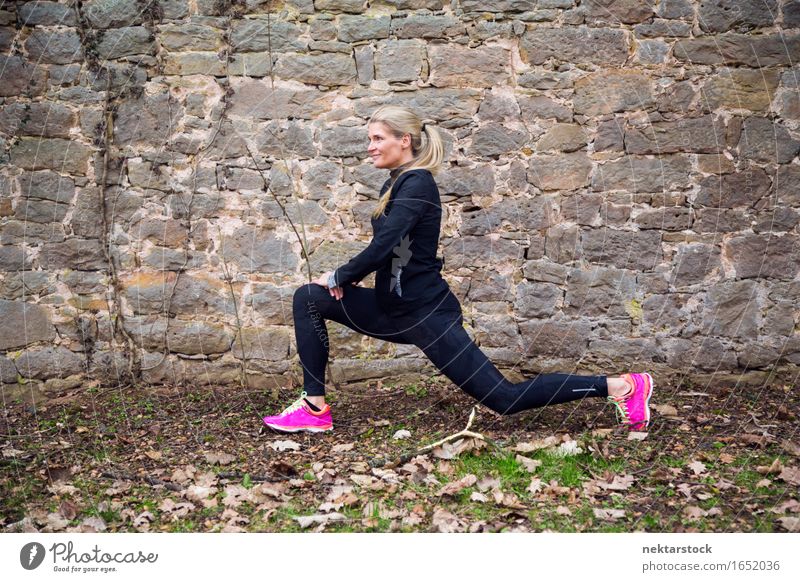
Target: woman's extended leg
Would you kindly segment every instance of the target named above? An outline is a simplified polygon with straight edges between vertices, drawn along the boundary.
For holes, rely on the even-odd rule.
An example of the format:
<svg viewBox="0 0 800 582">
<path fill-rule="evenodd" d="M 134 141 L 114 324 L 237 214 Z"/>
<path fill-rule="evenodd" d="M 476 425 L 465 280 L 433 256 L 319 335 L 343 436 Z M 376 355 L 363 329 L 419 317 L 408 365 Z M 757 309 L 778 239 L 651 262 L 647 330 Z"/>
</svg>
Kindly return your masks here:
<svg viewBox="0 0 800 582">
<path fill-rule="evenodd" d="M 442 373 L 471 396 L 494 411 L 506 415 L 533 408 L 580 399 L 588 396 L 608 397 L 609 389 L 606 376 L 582 376 L 570 374 L 539 374 L 535 378 L 517 383 L 508 381 L 473 341 L 463 328 L 463 319 L 459 310 L 435 311 L 412 326 L 405 322 L 406 333 L 423 351 Z M 648 400 L 653 380 L 648 376 L 649 386 L 642 387 Z"/>
</svg>

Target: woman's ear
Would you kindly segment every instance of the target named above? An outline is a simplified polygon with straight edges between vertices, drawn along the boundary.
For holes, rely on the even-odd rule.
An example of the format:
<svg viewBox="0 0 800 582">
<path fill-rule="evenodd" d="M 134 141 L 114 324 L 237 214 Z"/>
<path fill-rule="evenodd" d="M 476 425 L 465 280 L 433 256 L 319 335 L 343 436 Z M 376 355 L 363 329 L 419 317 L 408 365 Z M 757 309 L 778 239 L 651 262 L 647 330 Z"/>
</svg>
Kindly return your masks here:
<svg viewBox="0 0 800 582">
<path fill-rule="evenodd" d="M 411 135 L 410 133 L 407 133 L 403 135 L 402 142 L 401 142 L 403 147 L 406 148 L 410 148 L 412 144 Z"/>
</svg>

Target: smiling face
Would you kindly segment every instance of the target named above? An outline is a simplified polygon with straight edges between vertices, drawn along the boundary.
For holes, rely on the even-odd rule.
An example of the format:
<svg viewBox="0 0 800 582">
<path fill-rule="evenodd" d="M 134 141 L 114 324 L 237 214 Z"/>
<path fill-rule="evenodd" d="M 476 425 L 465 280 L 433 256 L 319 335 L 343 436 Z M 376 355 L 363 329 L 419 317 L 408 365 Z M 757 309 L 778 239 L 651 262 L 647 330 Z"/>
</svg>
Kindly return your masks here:
<svg viewBox="0 0 800 582">
<path fill-rule="evenodd" d="M 387 169 L 393 169 L 412 160 L 413 156 L 410 134 L 406 134 L 401 138 L 397 138 L 384 123 L 376 122 L 368 125 L 368 134 L 369 140 L 368 153 L 376 168 Z"/>
</svg>

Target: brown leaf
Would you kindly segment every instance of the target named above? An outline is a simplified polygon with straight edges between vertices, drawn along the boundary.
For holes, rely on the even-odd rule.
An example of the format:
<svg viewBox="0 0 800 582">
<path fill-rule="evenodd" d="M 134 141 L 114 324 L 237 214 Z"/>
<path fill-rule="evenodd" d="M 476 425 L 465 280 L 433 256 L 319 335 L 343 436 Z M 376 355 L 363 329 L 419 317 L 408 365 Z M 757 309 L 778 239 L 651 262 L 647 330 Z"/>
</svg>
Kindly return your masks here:
<svg viewBox="0 0 800 582">
<path fill-rule="evenodd" d="M 779 458 L 777 458 L 768 466 L 759 466 L 755 469 L 761 474 L 777 474 L 781 473 L 784 468 Z"/>
<path fill-rule="evenodd" d="M 625 517 L 625 511 L 621 509 L 607 509 L 595 508 L 593 511 L 594 517 L 605 520 L 610 521 L 615 521 Z"/>
<path fill-rule="evenodd" d="M 522 455 L 517 454 L 515 458 L 525 469 L 528 473 L 534 473 L 538 467 L 542 465 L 542 461 L 538 460 L 531 459 Z"/>
<path fill-rule="evenodd" d="M 302 529 L 306 529 L 311 526 L 317 524 L 324 527 L 326 525 L 331 522 L 342 521 L 348 518 L 343 514 L 333 512 L 335 513 L 319 514 L 308 516 L 299 516 L 292 518 L 296 520 Z"/>
<path fill-rule="evenodd" d="M 151 459 L 151 460 L 158 461 L 162 459 L 162 452 L 153 450 L 149 450 L 144 453 L 147 457 Z"/>
<path fill-rule="evenodd" d="M 719 456 L 719 461 L 725 464 L 730 464 L 734 462 L 736 457 L 732 455 L 727 453 L 721 453 Z"/>
<path fill-rule="evenodd" d="M 779 506 L 770 510 L 774 513 L 779 514 L 790 513 L 788 512 L 800 513 L 800 503 L 796 500 L 792 499 L 785 502 Z"/>
<path fill-rule="evenodd" d="M 627 440 L 632 441 L 642 441 L 646 439 L 649 433 L 645 432 L 635 431 L 630 431 L 628 434 Z"/>
<path fill-rule="evenodd" d="M 340 453 L 350 451 L 354 448 L 355 443 L 351 442 L 351 443 L 340 444 L 334 445 L 331 449 L 331 453 Z"/>
<path fill-rule="evenodd" d="M 543 484 L 540 478 L 533 478 L 530 484 L 527 489 L 530 493 L 535 494 L 539 493 L 543 488 Z"/>
<path fill-rule="evenodd" d="M 789 532 L 795 533 L 800 531 L 800 517 L 782 517 L 777 520 L 783 528 Z"/>
<path fill-rule="evenodd" d="M 694 461 L 686 466 L 691 469 L 695 475 L 699 475 L 707 471 L 706 465 L 699 461 Z"/>
<path fill-rule="evenodd" d="M 800 485 L 800 468 L 796 467 L 784 467 L 777 479 L 779 479 L 795 486 Z"/>
<path fill-rule="evenodd" d="M 70 500 L 63 500 L 60 505 L 58 513 L 62 516 L 67 520 L 74 520 L 77 516 L 79 512 L 78 506 Z"/>
<path fill-rule="evenodd" d="M 473 485 L 477 482 L 477 477 L 473 474 L 469 474 L 458 480 L 448 483 L 441 488 L 437 494 L 438 496 L 447 495 L 455 495 L 464 489 Z"/>
<path fill-rule="evenodd" d="M 437 508 L 434 512 L 432 519 L 432 524 L 440 533 L 449 533 L 462 532 L 466 530 L 466 523 L 453 514 L 441 508 Z"/>
<path fill-rule="evenodd" d="M 786 440 L 781 443 L 782 449 L 786 452 L 795 456 L 800 456 L 800 445 L 787 440 Z"/>
<path fill-rule="evenodd" d="M 706 512 L 702 508 L 695 506 L 686 506 L 682 512 L 685 517 L 690 520 L 696 520 L 706 516 Z"/>
<path fill-rule="evenodd" d="M 218 464 L 222 466 L 227 465 L 231 463 L 235 460 L 234 456 L 227 453 L 215 453 L 206 453 L 205 459 L 209 464 L 213 465 Z"/>
<path fill-rule="evenodd" d="M 673 406 L 668 404 L 657 404 L 653 406 L 653 407 L 656 412 L 663 416 L 670 417 L 677 417 L 678 413 L 677 409 Z"/>
<path fill-rule="evenodd" d="M 290 451 L 296 451 L 301 449 L 301 445 L 295 441 L 289 440 L 278 440 L 270 443 L 269 446 L 276 451 L 280 452 L 289 450 Z"/>
</svg>

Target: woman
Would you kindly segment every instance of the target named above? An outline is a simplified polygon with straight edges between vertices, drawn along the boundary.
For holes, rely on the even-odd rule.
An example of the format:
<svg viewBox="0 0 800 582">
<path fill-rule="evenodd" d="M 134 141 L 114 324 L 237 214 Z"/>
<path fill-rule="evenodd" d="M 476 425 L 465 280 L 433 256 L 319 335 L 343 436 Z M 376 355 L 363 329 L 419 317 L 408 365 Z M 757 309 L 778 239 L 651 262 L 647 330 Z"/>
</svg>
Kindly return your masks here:
<svg viewBox="0 0 800 582">
<path fill-rule="evenodd" d="M 423 124 L 413 111 L 399 106 L 383 106 L 375 112 L 368 123 L 369 155 L 375 167 L 390 170 L 390 177 L 382 187 L 379 202 L 372 219 L 374 235 L 368 247 L 344 265 L 297 289 L 292 302 L 298 351 L 304 375 L 304 391 L 300 398 L 278 415 L 263 418 L 265 425 L 280 432 L 321 432 L 333 429 L 331 410 L 325 402 L 324 373 L 329 354 L 327 329 L 323 320 L 334 320 L 360 333 L 391 342 L 417 345 L 444 375 L 478 401 L 498 413 L 507 414 L 591 396 L 608 398 L 617 408 L 625 424 L 637 430 L 646 428 L 649 422 L 649 400 L 654 386 L 650 374 L 628 374 L 618 377 L 544 374 L 516 384 L 510 382 L 500 373 L 464 330 L 460 303 L 441 276 L 442 262 L 436 258 L 442 212 L 438 189 L 432 175 L 443 161 L 444 151 L 439 132 Z M 374 289 L 355 286 L 371 272 L 376 272 Z"/>
</svg>

